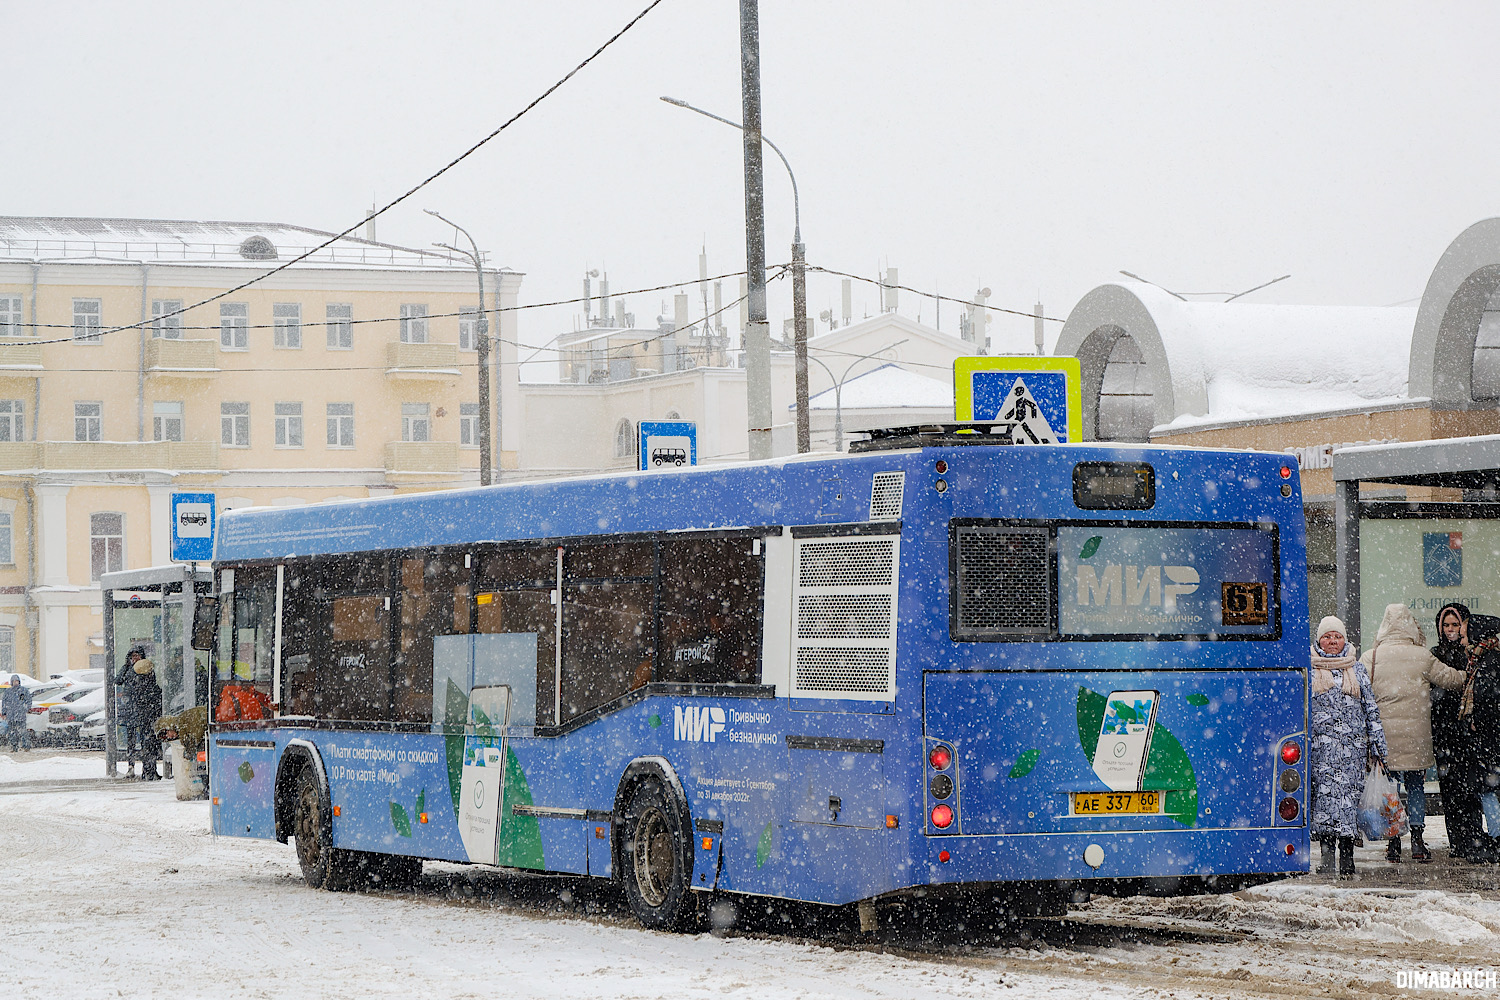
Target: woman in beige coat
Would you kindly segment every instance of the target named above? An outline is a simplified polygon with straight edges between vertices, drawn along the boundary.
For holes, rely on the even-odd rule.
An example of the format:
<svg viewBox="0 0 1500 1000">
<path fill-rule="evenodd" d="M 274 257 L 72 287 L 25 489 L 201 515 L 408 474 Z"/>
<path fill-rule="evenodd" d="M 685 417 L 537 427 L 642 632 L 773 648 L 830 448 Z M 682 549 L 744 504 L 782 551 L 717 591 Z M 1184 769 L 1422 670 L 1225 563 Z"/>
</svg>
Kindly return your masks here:
<svg viewBox="0 0 1500 1000">
<path fill-rule="evenodd" d="M 1386 609 L 1373 646 L 1362 657 L 1371 681 L 1387 741 L 1389 774 L 1407 788 L 1412 860 L 1429 863 L 1431 855 L 1423 841 L 1425 818 L 1425 771 L 1436 763 L 1431 734 L 1431 683 L 1448 690 L 1461 690 L 1467 675 L 1443 664 L 1430 651 L 1412 612 L 1405 604 L 1390 604 Z M 1401 838 L 1389 839 L 1386 859 L 1397 863 L 1401 857 Z"/>
</svg>

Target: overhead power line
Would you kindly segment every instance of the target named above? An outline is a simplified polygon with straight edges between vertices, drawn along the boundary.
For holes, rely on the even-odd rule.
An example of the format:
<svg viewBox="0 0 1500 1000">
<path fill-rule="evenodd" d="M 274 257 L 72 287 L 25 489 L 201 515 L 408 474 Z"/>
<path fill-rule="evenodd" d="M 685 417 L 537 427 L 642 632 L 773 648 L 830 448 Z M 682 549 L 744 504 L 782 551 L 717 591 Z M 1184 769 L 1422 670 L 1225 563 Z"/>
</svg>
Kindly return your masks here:
<svg viewBox="0 0 1500 1000">
<path fill-rule="evenodd" d="M 405 192 L 359 221 L 321 243 L 261 274 L 235 286 L 163 316 L 152 318 L 158 321 L 212 303 L 258 283 L 304 260 L 354 232 L 371 220 L 379 217 L 421 190 L 462 162 L 515 123 L 568 82 L 617 41 L 664 0 L 652 0 L 649 4 L 582 61 L 490 133 L 482 138 Z M 141 328 L 151 323 L 150 318 L 135 323 L 100 331 L 89 339 Z M 51 343 L 64 341 L 45 341 Z"/>
</svg>

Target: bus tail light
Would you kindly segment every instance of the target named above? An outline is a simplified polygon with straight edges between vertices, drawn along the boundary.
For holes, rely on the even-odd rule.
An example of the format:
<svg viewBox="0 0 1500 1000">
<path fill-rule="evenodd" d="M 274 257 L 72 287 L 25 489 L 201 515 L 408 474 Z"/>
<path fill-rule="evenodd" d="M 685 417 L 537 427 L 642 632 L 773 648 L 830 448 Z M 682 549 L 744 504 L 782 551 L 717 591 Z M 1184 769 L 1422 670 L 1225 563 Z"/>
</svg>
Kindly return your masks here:
<svg viewBox="0 0 1500 1000">
<path fill-rule="evenodd" d="M 1295 799 L 1289 797 L 1282 799 L 1278 807 L 1278 813 L 1283 820 L 1289 822 L 1295 820 L 1299 813 L 1299 805 Z"/>
<path fill-rule="evenodd" d="M 1294 765 L 1300 760 L 1301 754 L 1301 749 L 1299 744 L 1294 741 L 1287 741 L 1280 747 L 1280 756 L 1284 763 L 1288 765 Z"/>
<path fill-rule="evenodd" d="M 948 863 L 951 858 L 950 852 L 945 849 L 939 852 L 939 861 L 943 863 Z"/>
<path fill-rule="evenodd" d="M 945 829 L 952 825 L 954 818 L 953 809 L 945 803 L 940 803 L 932 808 L 930 818 L 933 826 L 939 829 Z"/>
<path fill-rule="evenodd" d="M 929 761 L 934 770 L 941 771 L 947 770 L 952 762 L 953 754 L 950 748 L 942 744 L 936 744 L 929 753 Z"/>
</svg>

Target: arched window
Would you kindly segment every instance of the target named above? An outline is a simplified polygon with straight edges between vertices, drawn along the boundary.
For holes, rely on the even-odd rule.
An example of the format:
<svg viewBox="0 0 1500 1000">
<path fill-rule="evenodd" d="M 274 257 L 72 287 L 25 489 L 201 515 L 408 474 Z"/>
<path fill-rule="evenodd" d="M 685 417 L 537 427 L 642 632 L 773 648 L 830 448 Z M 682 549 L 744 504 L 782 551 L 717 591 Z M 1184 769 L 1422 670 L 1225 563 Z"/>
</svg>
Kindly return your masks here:
<svg viewBox="0 0 1500 1000">
<path fill-rule="evenodd" d="M 627 419 L 621 419 L 617 425 L 615 435 L 615 457 L 620 458 L 630 458 L 636 455 L 636 437 L 633 424 Z"/>
<path fill-rule="evenodd" d="M 1150 376 L 1138 346 L 1128 334 L 1119 337 L 1112 347 L 1103 373 L 1097 414 L 1096 435 L 1097 440 L 1135 442 L 1146 442 L 1156 418 Z"/>
<path fill-rule="evenodd" d="M 1481 316 L 1474 347 L 1471 383 L 1471 398 L 1478 400 L 1500 399 L 1500 288 L 1488 298 Z"/>
</svg>

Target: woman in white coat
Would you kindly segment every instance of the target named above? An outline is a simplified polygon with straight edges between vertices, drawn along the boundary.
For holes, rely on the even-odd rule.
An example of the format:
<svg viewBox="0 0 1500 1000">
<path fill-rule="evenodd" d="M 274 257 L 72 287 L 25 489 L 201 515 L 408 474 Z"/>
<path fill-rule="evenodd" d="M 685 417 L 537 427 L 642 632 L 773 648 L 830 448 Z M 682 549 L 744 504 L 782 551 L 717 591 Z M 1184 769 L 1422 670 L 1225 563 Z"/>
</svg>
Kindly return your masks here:
<svg viewBox="0 0 1500 1000">
<path fill-rule="evenodd" d="M 1430 652 L 1412 611 L 1404 604 L 1389 604 L 1386 609 L 1374 643 L 1362 657 L 1379 710 L 1388 749 L 1387 767 L 1392 778 L 1405 786 L 1408 796 L 1407 810 L 1411 831 L 1411 856 L 1413 861 L 1430 862 L 1432 857 L 1423 840 L 1425 821 L 1424 783 L 1426 771 L 1436 763 L 1431 732 L 1431 684 L 1450 690 L 1461 690 L 1467 675 L 1445 665 Z M 1387 859 L 1393 863 L 1401 861 L 1401 841 L 1399 837 L 1388 840 Z"/>
</svg>

